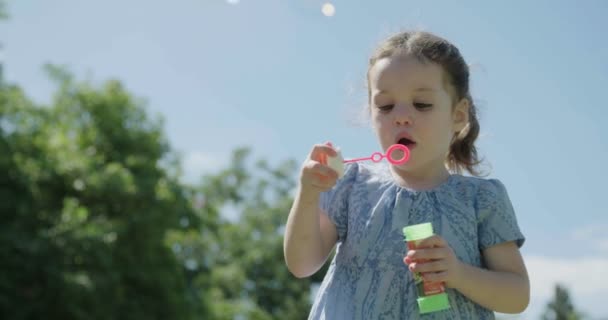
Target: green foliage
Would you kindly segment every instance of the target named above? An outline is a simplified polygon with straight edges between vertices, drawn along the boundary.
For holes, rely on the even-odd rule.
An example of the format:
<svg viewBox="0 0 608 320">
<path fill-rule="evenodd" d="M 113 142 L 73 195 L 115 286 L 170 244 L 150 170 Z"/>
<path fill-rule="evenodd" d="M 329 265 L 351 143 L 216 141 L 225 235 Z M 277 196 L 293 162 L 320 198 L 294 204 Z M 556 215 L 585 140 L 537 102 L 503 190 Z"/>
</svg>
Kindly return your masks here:
<svg viewBox="0 0 608 320">
<path fill-rule="evenodd" d="M 182 250 L 186 249 L 190 252 L 202 252 L 199 247 L 209 247 L 204 256 L 189 255 L 196 261 L 203 261 L 194 271 L 194 284 L 210 287 L 210 298 L 214 302 L 211 319 L 305 319 L 310 309 L 310 286 L 312 281 L 319 281 L 326 269 L 321 270 L 316 277 L 309 279 L 297 279 L 290 274 L 284 264 L 282 245 L 284 224 L 292 202 L 290 192 L 296 187 L 293 178 L 296 167 L 294 161 L 287 161 L 272 169 L 265 161 L 258 161 L 254 166 L 248 161 L 249 149 L 237 149 L 229 166 L 216 174 L 203 177 L 199 190 L 203 198 L 201 205 L 203 216 L 217 218 L 218 224 L 201 237 L 194 237 L 181 233 L 182 238 L 176 235 L 174 241 L 179 243 Z M 232 221 L 218 215 L 219 209 L 234 215 L 237 221 Z M 205 271 L 210 271 L 210 278 L 205 278 Z"/>
<path fill-rule="evenodd" d="M 149 117 L 144 107 L 117 81 L 109 81 L 100 86 L 76 81 L 65 68 L 50 65 L 45 68 L 59 87 L 50 106 L 36 106 L 18 86 L 1 86 L 0 91 L 0 200 L 0 319 L 303 319 L 308 316 L 311 281 L 320 281 L 326 268 L 310 279 L 297 279 L 290 274 L 284 264 L 282 247 L 284 223 L 292 201 L 290 193 L 296 187 L 293 178 L 296 168 L 294 161 L 286 161 L 273 167 L 264 161 L 251 162 L 247 148 L 235 150 L 232 161 L 222 170 L 206 176 L 194 187 L 180 182 L 181 170 L 179 160 L 164 137 L 162 119 Z"/>
<path fill-rule="evenodd" d="M 553 299 L 548 303 L 544 314 L 542 318 L 544 320 L 576 320 L 583 319 L 583 315 L 575 309 L 571 300 L 569 293 L 567 289 L 561 285 L 557 284 L 555 287 L 555 291 Z"/>
<path fill-rule="evenodd" d="M 6 2 L 2 0 L 0 0 L 0 20 L 6 19 L 8 18 L 8 14 L 6 8 Z"/>
<path fill-rule="evenodd" d="M 185 283 L 181 266 L 164 242 L 165 234 L 169 229 L 177 227 L 180 216 L 194 215 L 183 187 L 159 165 L 168 151 L 159 120 L 151 120 L 117 81 L 110 81 L 98 90 L 85 83 L 74 84 L 69 78 L 61 78 L 59 91 L 50 107 L 35 106 L 17 86 L 3 87 L 0 94 L 0 191 L 2 218 L 0 226 L 0 261 L 2 261 L 0 276 L 0 318 L 13 319 L 139 319 L 193 318 L 194 304 L 184 297 Z"/>
</svg>

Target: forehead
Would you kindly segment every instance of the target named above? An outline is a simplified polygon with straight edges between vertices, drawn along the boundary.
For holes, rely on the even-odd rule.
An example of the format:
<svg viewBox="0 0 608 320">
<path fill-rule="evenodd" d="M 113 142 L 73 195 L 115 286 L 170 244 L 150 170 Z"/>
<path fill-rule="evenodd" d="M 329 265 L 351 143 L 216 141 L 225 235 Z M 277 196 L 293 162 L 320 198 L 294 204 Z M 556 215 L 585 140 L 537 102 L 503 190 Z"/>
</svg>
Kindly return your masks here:
<svg viewBox="0 0 608 320">
<path fill-rule="evenodd" d="M 413 56 L 401 54 L 380 59 L 370 68 L 369 75 L 369 83 L 372 93 L 379 91 L 408 90 L 413 90 L 421 88 L 425 88 L 439 91 L 444 89 L 443 82 L 444 80 L 442 68 L 438 64 L 430 62 L 424 62 Z"/>
</svg>

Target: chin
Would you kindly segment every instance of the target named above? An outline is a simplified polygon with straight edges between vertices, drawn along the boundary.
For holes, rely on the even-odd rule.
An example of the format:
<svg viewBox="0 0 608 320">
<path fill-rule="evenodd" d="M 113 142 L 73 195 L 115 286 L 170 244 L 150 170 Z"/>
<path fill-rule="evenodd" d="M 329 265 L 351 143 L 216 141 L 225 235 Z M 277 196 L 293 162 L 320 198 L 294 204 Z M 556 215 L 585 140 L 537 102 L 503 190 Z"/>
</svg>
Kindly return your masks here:
<svg viewBox="0 0 608 320">
<path fill-rule="evenodd" d="M 394 165 L 389 163 L 389 165 L 399 171 L 404 172 L 410 172 L 414 169 L 413 168 L 409 160 L 407 163 L 399 165 Z"/>
</svg>

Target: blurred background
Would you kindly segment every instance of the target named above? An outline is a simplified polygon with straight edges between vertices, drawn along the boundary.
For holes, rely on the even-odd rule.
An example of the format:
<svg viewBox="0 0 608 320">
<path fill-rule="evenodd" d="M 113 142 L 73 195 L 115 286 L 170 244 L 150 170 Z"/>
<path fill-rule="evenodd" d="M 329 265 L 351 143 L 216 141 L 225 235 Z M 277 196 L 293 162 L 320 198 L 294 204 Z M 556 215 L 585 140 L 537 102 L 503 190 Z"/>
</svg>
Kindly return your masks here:
<svg viewBox="0 0 608 320">
<path fill-rule="evenodd" d="M 608 160 L 608 133 L 601 125 L 608 119 L 606 88 L 608 82 L 607 1 L 410 1 L 224 0 L 130 1 L 7 0 L 1 2 L 0 42 L 0 319 L 306 319 L 314 293 L 328 266 L 309 279 L 295 279 L 283 264 L 282 234 L 297 179 L 298 168 L 313 144 L 332 140 L 346 157 L 367 156 L 380 148 L 362 112 L 366 102 L 365 76 L 368 58 L 375 46 L 390 33 L 413 28 L 431 31 L 455 43 L 471 66 L 473 96 L 480 108 L 481 133 L 479 148 L 491 177 L 501 179 L 506 186 L 527 239 L 522 251 L 530 273 L 532 288 L 531 306 L 521 315 L 496 315 L 503 319 L 608 319 L 608 225 L 605 164 Z"/>
</svg>

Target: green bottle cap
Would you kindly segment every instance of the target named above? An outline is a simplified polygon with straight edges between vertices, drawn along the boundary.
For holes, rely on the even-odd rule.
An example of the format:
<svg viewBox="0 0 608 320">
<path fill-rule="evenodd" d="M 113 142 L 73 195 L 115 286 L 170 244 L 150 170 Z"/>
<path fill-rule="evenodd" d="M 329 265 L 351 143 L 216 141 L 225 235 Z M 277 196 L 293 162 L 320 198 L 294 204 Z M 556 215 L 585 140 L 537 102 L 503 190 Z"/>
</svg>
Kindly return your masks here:
<svg viewBox="0 0 608 320">
<path fill-rule="evenodd" d="M 407 241 L 414 241 L 422 239 L 429 237 L 433 235 L 433 228 L 431 223 L 423 223 L 420 224 L 409 226 L 403 228 L 403 233 Z"/>
<path fill-rule="evenodd" d="M 448 296 L 446 293 L 437 294 L 425 297 L 419 298 L 417 300 L 421 314 L 429 313 L 448 309 L 450 308 Z"/>
</svg>

